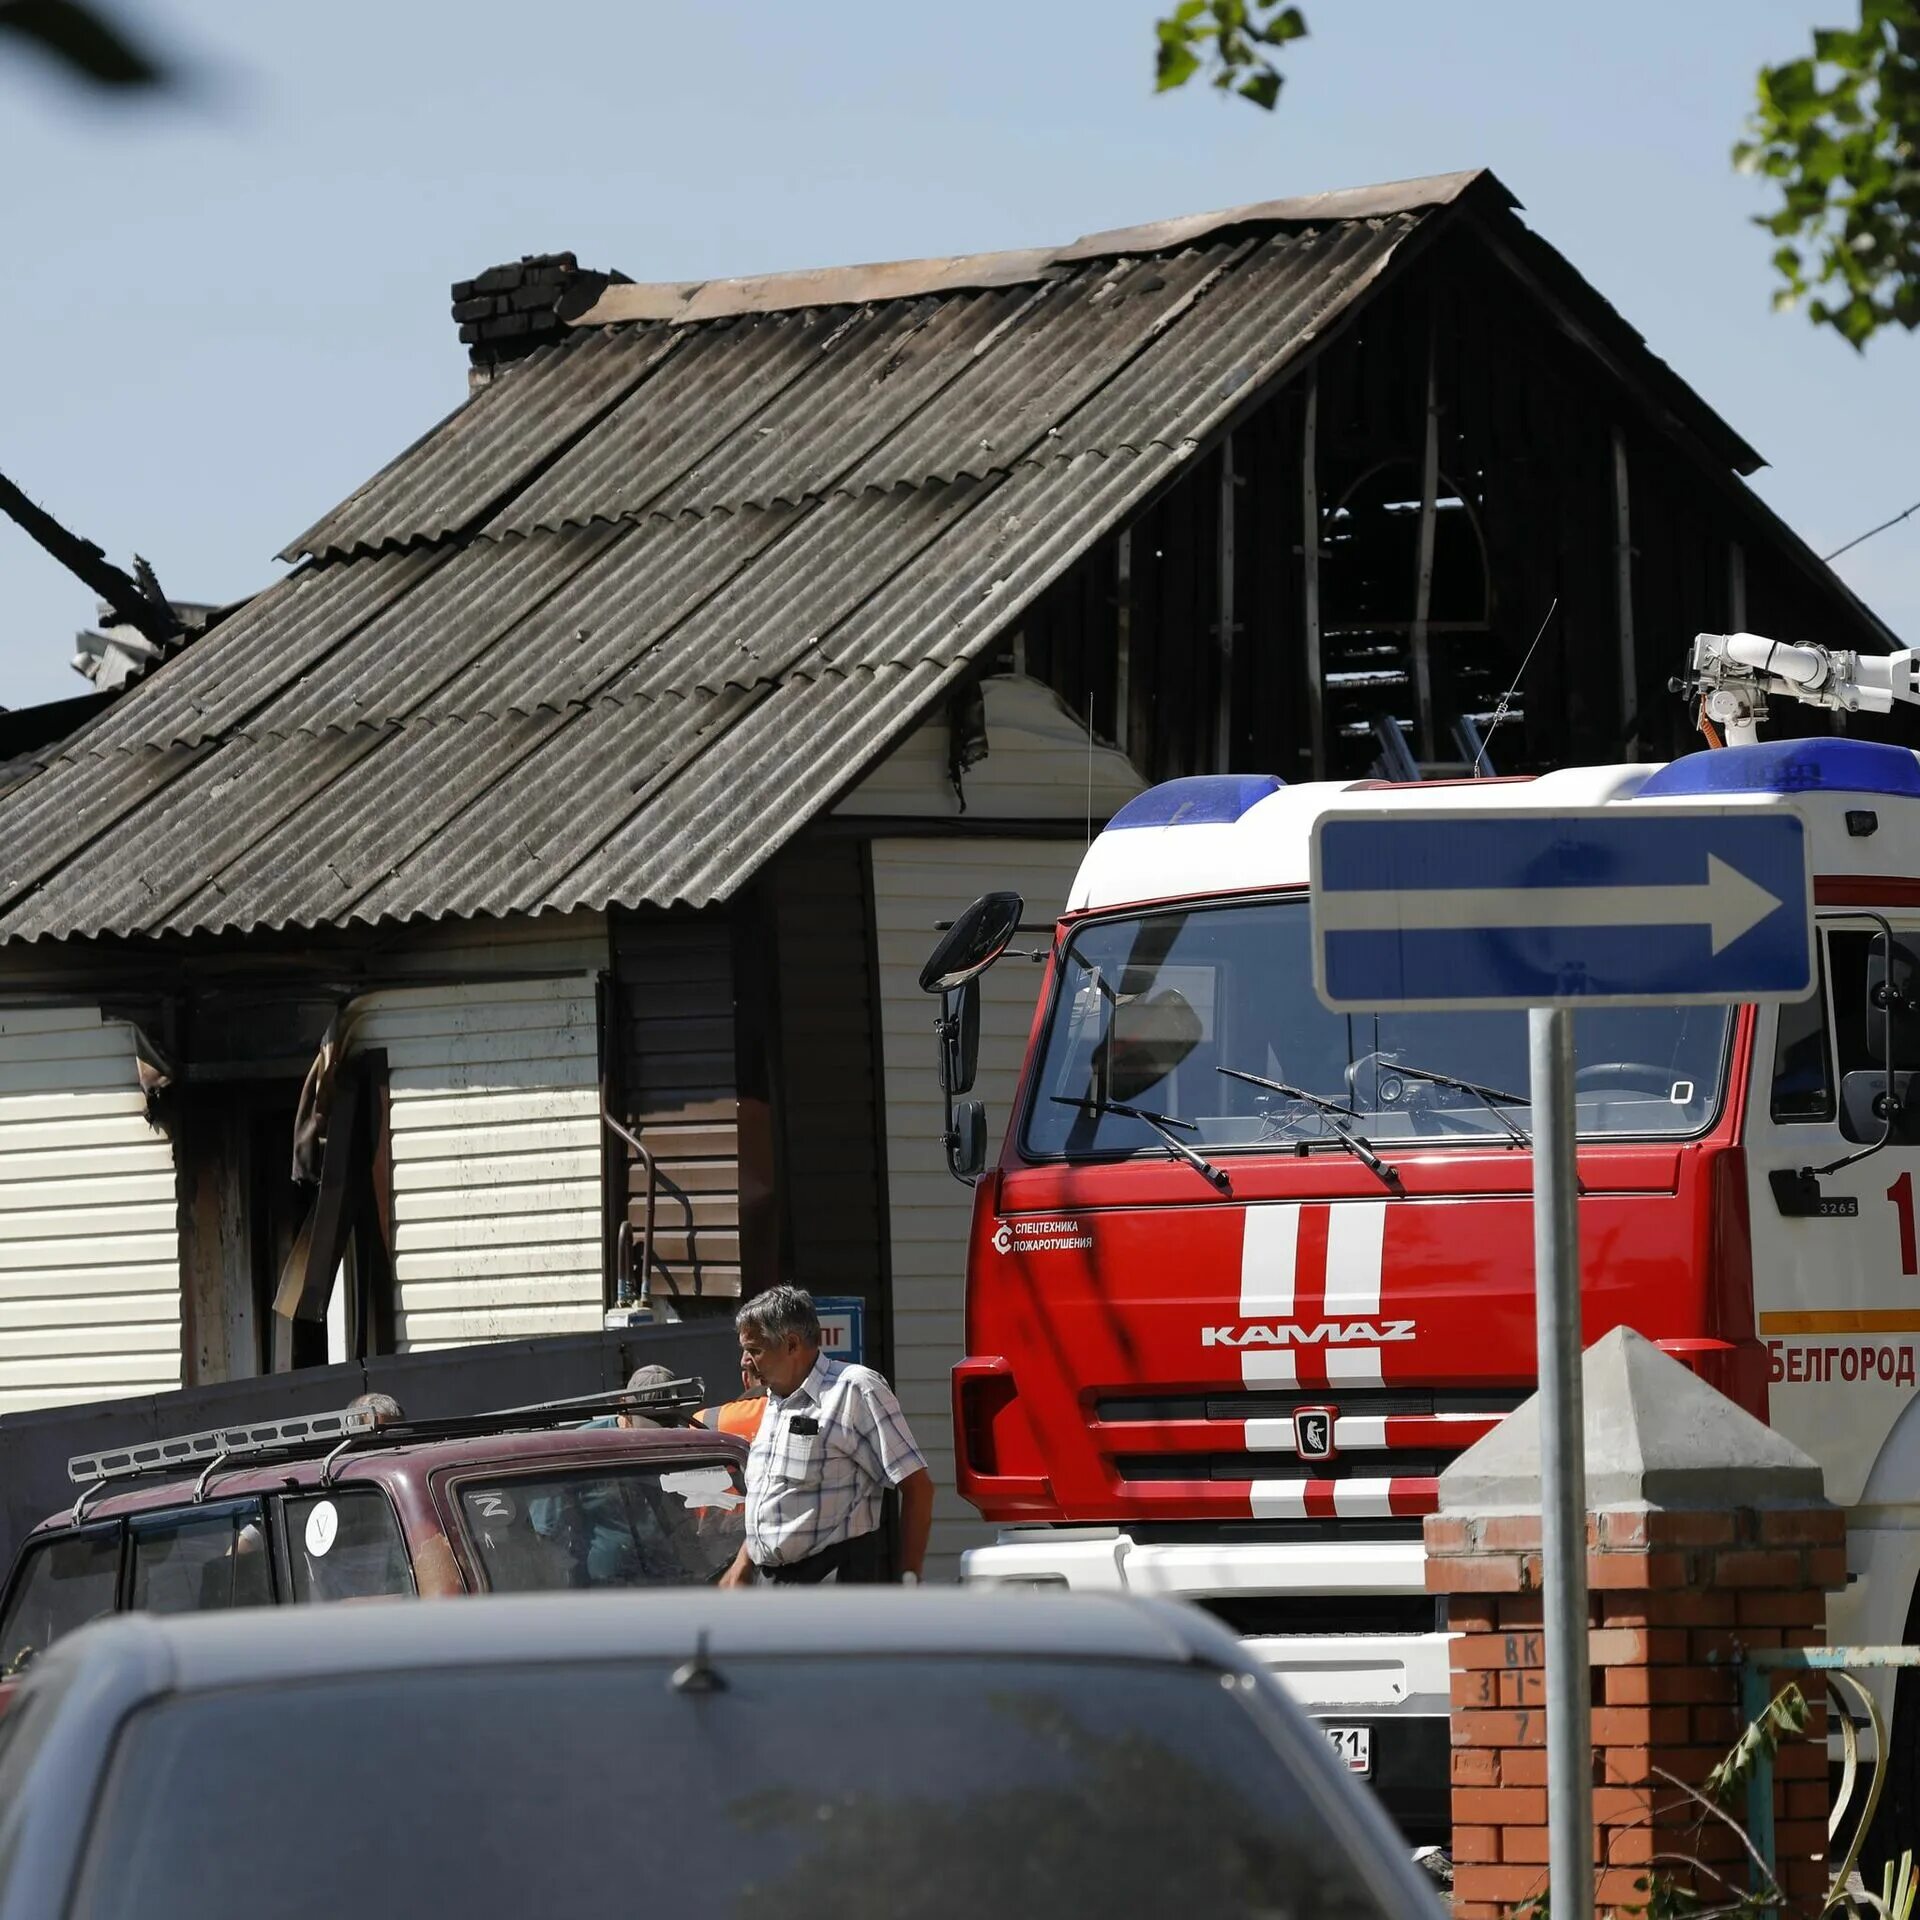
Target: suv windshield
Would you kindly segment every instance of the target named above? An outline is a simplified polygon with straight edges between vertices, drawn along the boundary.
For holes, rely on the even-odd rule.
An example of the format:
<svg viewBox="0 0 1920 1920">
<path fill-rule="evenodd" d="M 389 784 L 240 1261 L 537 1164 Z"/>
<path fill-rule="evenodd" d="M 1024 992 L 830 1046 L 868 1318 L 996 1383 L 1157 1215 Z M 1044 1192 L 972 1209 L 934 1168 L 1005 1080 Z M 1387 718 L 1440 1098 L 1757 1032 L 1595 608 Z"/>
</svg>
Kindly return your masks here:
<svg viewBox="0 0 1920 1920">
<path fill-rule="evenodd" d="M 674 1687 L 675 1661 L 478 1668 L 221 1689 L 166 1698 L 135 1716 L 120 1742 L 89 1840 L 74 1920 L 324 1920 L 355 1911 L 469 1916 L 710 1915 L 785 1920 L 882 1915 L 924 1920 L 1053 1920 L 1061 1914 L 1152 1920 L 1176 1910 L 1217 1920 L 1386 1920 L 1357 1857 L 1365 1845 L 1328 1776 L 1308 1782 L 1270 1741 L 1258 1699 L 1214 1670 L 1107 1661 L 874 1656 L 851 1637 L 843 1658 L 715 1656 L 721 1688 Z"/>
<path fill-rule="evenodd" d="M 1061 966 L 1026 1121 L 1024 1145 L 1031 1156 L 1070 1157 L 1166 1149 L 1146 1123 L 1089 1103 L 1135 1104 L 1183 1122 L 1181 1138 L 1200 1150 L 1330 1144 L 1342 1123 L 1372 1143 L 1479 1140 L 1517 1146 L 1529 1126 L 1527 1021 L 1521 1012 L 1333 1014 L 1314 993 L 1308 903 L 1298 898 L 1168 911 L 1090 923 L 1076 930 Z M 1582 1138 L 1685 1137 L 1709 1125 L 1720 1097 L 1731 1014 L 1719 1007 L 1602 1008 L 1576 1014 L 1578 1130 Z M 1262 1078 L 1337 1105 L 1341 1117 L 1266 1084 Z"/>
<path fill-rule="evenodd" d="M 491 1590 L 496 1592 L 692 1584 L 717 1580 L 736 1555 L 744 1537 L 744 1499 L 736 1469 L 727 1461 L 697 1461 L 680 1465 L 601 1467 L 535 1475 L 514 1475 L 463 1485 L 458 1497 L 464 1523 Z"/>
</svg>

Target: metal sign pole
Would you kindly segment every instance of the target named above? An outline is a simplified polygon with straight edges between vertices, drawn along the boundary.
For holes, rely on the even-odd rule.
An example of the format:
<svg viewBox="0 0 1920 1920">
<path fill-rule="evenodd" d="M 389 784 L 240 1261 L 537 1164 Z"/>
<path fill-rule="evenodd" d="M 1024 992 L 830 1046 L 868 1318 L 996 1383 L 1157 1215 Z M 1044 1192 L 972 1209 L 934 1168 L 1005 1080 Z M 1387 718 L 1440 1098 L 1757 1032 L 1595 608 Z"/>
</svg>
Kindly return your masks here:
<svg viewBox="0 0 1920 1920">
<path fill-rule="evenodd" d="M 1581 1322 L 1573 1014 L 1565 1008 L 1536 1008 L 1529 1011 L 1530 1085 L 1534 1139 L 1534 1228 L 1539 1404 L 1542 1449 L 1542 1527 L 1550 1869 L 1553 1910 L 1572 1919 L 1593 1914 L 1593 1835 Z"/>
</svg>

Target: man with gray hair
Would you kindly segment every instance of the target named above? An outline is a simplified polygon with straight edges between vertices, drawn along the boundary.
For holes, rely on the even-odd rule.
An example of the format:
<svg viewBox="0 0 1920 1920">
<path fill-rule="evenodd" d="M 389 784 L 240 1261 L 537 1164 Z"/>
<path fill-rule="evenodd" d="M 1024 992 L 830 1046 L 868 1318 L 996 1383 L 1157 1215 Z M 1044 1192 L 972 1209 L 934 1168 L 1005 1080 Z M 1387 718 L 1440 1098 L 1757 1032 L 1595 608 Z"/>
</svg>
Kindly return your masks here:
<svg viewBox="0 0 1920 1920">
<path fill-rule="evenodd" d="M 892 1390 L 876 1370 L 824 1357 L 818 1313 L 808 1292 L 782 1284 L 748 1300 L 735 1317 L 744 1368 L 767 1388 L 766 1410 L 754 1437 L 747 1469 L 746 1539 L 721 1585 L 885 1582 L 896 1577 L 886 1558 L 881 1522 L 885 1491 L 897 1487 L 901 1501 L 901 1580 L 918 1584 L 931 1524 L 933 1482 Z"/>
</svg>

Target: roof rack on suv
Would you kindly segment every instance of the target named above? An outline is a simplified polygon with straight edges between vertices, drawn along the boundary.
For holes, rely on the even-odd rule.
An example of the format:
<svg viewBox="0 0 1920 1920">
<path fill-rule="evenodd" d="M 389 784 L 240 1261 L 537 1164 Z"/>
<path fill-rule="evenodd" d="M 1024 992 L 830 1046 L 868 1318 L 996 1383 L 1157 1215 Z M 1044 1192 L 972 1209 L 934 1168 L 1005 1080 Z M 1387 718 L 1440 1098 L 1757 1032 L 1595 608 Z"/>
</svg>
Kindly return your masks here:
<svg viewBox="0 0 1920 1920">
<path fill-rule="evenodd" d="M 375 1414 L 365 1409 L 344 1409 L 271 1421 L 249 1422 L 69 1458 L 69 1478 L 78 1485 L 143 1476 L 213 1460 L 336 1442 L 343 1437 L 375 1429 Z"/>
<path fill-rule="evenodd" d="M 350 1408 L 233 1425 L 69 1458 L 69 1478 L 90 1493 L 108 1483 L 202 1464 L 201 1485 L 221 1465 L 252 1456 L 303 1452 L 326 1446 L 336 1454 L 376 1431 L 383 1443 L 462 1437 L 509 1429 L 563 1426 L 603 1414 L 685 1415 L 707 1404 L 704 1383 L 695 1376 L 636 1390 L 624 1389 L 480 1413 L 381 1423 L 370 1409 Z"/>
</svg>

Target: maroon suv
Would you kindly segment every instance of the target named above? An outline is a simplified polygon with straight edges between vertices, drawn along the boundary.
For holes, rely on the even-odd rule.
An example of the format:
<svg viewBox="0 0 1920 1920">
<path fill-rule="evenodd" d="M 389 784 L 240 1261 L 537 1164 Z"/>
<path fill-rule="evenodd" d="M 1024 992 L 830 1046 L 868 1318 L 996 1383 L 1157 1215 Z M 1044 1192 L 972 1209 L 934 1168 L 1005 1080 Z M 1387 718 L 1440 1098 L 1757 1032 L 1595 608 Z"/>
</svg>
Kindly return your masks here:
<svg viewBox="0 0 1920 1920">
<path fill-rule="evenodd" d="M 580 1426 L 581 1408 L 569 1407 L 375 1431 L 347 1416 L 325 1416 L 237 1434 L 198 1435 L 162 1448 L 208 1461 L 198 1473 L 133 1486 L 154 1447 L 74 1463 L 77 1477 L 100 1465 L 73 1507 L 39 1524 L 23 1545 L 0 1601 L 0 1701 L 35 1655 L 78 1625 L 114 1612 L 187 1613 L 283 1603 L 574 1589 L 695 1585 L 718 1580 L 742 1540 L 744 1443 L 726 1434 L 648 1424 Z"/>
</svg>

